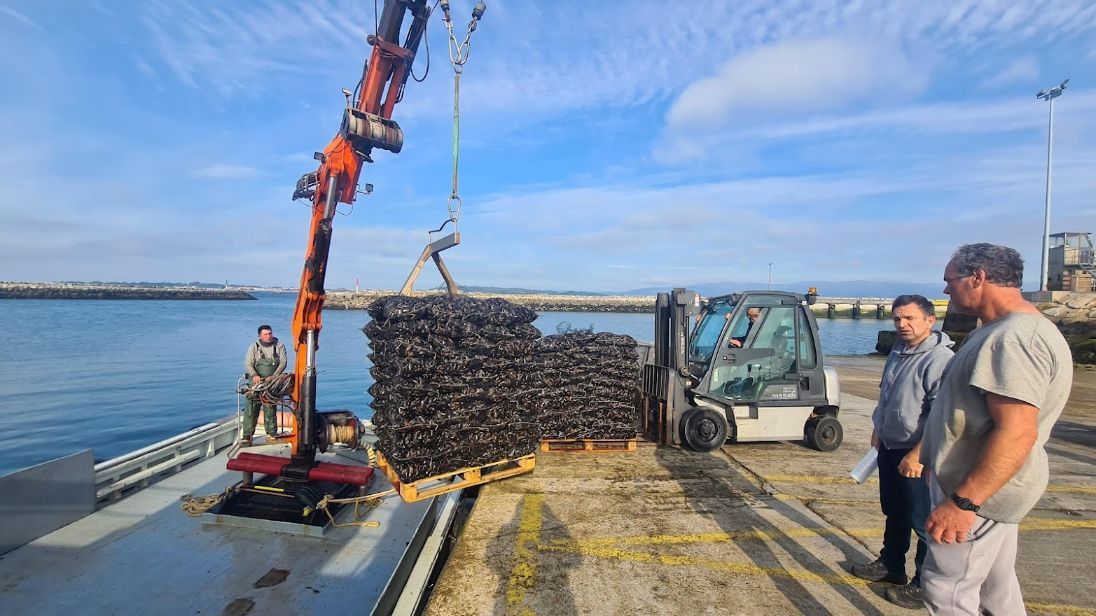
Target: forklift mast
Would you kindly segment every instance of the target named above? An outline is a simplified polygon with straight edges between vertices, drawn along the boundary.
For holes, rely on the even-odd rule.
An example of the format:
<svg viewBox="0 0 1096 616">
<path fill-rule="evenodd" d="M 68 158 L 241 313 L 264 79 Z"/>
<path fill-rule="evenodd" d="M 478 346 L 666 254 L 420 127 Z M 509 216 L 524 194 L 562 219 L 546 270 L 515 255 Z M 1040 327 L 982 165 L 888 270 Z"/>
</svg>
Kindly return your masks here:
<svg viewBox="0 0 1096 616">
<path fill-rule="evenodd" d="M 687 367 L 689 337 L 692 330 L 693 318 L 700 311 L 700 297 L 696 292 L 676 287 L 669 293 L 658 293 L 656 300 L 655 339 L 654 347 L 655 355 L 655 364 L 677 370 Z"/>
</svg>

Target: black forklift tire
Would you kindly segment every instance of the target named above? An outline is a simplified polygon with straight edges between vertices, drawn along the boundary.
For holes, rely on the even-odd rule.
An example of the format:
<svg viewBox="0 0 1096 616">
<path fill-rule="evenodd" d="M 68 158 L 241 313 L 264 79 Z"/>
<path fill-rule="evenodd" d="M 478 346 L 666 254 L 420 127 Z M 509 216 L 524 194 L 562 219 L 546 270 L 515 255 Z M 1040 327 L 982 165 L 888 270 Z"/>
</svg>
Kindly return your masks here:
<svg viewBox="0 0 1096 616">
<path fill-rule="evenodd" d="M 829 415 L 814 417 L 808 420 L 805 426 L 804 439 L 809 446 L 819 451 L 826 452 L 832 452 L 839 448 L 843 439 L 843 429 L 836 417 Z"/>
<path fill-rule="evenodd" d="M 682 416 L 682 440 L 692 449 L 699 452 L 706 452 L 718 449 L 726 442 L 729 433 L 729 429 L 725 418 L 714 410 L 703 408 L 696 408 L 688 411 Z"/>
</svg>

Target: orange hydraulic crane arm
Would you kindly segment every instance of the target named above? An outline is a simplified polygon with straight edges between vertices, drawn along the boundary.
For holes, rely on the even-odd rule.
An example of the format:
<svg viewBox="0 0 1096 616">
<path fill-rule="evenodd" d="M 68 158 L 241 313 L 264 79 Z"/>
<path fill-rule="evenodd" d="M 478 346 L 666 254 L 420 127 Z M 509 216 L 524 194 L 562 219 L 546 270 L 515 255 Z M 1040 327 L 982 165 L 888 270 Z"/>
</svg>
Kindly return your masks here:
<svg viewBox="0 0 1096 616">
<path fill-rule="evenodd" d="M 292 325 L 295 354 L 295 386 L 292 394 L 295 423 L 292 462 L 289 469 L 306 472 L 314 461 L 316 450 L 316 371 L 315 356 L 322 327 L 322 312 L 325 296 L 324 284 L 331 240 L 333 216 L 339 203 L 353 204 L 363 162 L 372 162 L 371 153 L 374 147 L 397 153 L 402 149 L 403 132 L 391 118 L 393 108 L 400 99 L 431 10 L 426 0 L 385 0 L 376 33 L 367 39 L 374 49 L 365 66 L 354 104 L 350 103 L 351 93 L 345 89 L 347 105 L 339 132 L 316 158 L 321 162 L 318 170 L 307 174 L 298 181 L 294 199 L 309 198 L 312 203 L 312 214 L 304 265 Z M 413 18 L 402 46 L 398 44 L 406 12 Z"/>
</svg>

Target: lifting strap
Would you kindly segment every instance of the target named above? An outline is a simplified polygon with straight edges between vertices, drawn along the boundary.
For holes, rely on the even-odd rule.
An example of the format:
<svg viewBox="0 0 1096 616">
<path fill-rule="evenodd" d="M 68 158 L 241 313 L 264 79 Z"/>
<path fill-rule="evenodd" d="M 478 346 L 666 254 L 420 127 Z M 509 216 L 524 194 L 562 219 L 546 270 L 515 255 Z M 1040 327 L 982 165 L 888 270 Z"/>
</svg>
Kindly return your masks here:
<svg viewBox="0 0 1096 616">
<path fill-rule="evenodd" d="M 470 38 L 486 8 L 484 2 L 478 2 L 475 6 L 463 41 L 458 42 L 454 33 L 448 0 L 441 0 L 444 21 L 449 37 L 449 54 L 454 73 L 453 142 L 453 158 L 451 192 L 447 200 L 447 208 L 448 218 L 436 229 L 428 232 L 428 242 L 400 291 L 399 295 L 409 295 L 427 259 L 433 260 L 446 285 L 449 295 L 454 296 L 460 292 L 441 257 L 440 252 L 460 244 L 460 234 L 458 228 L 462 206 L 462 201 L 459 195 L 459 189 L 460 81 L 464 66 L 470 55 Z M 442 231 L 448 223 L 453 223 L 454 232 L 437 240 L 433 240 L 433 234 Z"/>
</svg>

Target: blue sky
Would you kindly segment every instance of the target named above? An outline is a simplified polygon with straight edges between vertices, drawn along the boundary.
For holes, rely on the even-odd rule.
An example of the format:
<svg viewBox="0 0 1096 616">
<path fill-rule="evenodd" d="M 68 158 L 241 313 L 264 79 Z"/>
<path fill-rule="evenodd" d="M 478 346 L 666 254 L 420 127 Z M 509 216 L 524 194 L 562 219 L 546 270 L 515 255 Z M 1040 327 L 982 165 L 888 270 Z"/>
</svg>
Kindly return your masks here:
<svg viewBox="0 0 1096 616">
<path fill-rule="evenodd" d="M 606 291 L 729 280 L 764 280 L 771 261 L 774 281 L 833 280 L 936 281 L 955 246 L 982 240 L 1014 246 L 1024 254 L 1033 285 L 1039 265 L 1046 159 L 1047 106 L 1034 92 L 1070 77 L 1070 88 L 1055 103 L 1053 231 L 1096 231 L 1096 4 L 1089 1 L 1021 2 L 609 2 L 489 0 L 462 82 L 461 245 L 444 254 L 458 284 Z M 363 40 L 375 21 L 372 2 L 0 1 L 0 280 L 222 281 L 291 286 L 299 280 L 309 220 L 308 209 L 289 200 L 295 182 L 339 127 L 344 87 L 353 88 L 369 50 Z M 452 81 L 440 12 L 429 23 L 431 68 L 425 83 L 410 82 L 394 116 L 406 133 L 401 154 L 378 151 L 361 176 L 376 189 L 336 219 L 327 287 L 397 288 L 435 227 L 445 219 L 450 184 Z M 473 2 L 452 0 L 461 29 Z M 441 280 L 428 264 L 418 286 L 433 286 Z M 424 46 L 414 68 L 425 71 Z"/>
</svg>

